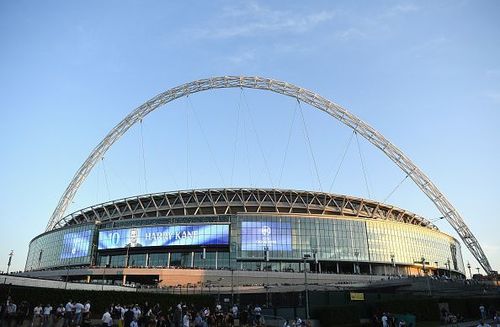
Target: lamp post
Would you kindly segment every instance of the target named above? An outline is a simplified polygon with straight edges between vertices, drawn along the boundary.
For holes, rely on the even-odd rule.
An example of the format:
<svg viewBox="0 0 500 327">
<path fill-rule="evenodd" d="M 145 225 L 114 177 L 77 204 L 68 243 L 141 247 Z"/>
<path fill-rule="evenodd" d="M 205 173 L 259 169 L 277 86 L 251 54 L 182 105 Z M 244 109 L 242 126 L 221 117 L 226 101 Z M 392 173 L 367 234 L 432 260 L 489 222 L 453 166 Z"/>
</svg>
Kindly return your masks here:
<svg viewBox="0 0 500 327">
<path fill-rule="evenodd" d="M 306 312 L 306 319 L 308 320 L 310 319 L 309 310 L 309 305 L 308 288 L 307 273 L 306 264 L 307 260 L 311 258 L 310 254 L 304 254 L 303 257 L 303 261 L 304 265 L 303 270 L 304 268 L 304 280 L 305 292 Z"/>
<path fill-rule="evenodd" d="M 392 252 L 390 255 L 392 268 L 393 268 L 393 275 L 397 274 L 395 272 L 395 256 Z"/>
<path fill-rule="evenodd" d="M 231 305 L 234 306 L 234 270 L 231 266 L 230 270 L 231 268 Z"/>
<path fill-rule="evenodd" d="M 433 262 L 435 263 L 436 267 L 436 275 L 440 276 L 439 275 L 439 265 L 438 261 Z"/>
<path fill-rule="evenodd" d="M 266 307 L 269 307 L 269 280 L 268 263 L 270 259 L 269 254 L 269 247 L 266 245 L 264 248 L 264 269 L 266 272 L 266 282 L 264 285 L 264 287 L 266 291 Z"/>
<path fill-rule="evenodd" d="M 104 290 L 105 276 L 106 263 L 103 267 L 102 282 L 102 291 Z"/>
<path fill-rule="evenodd" d="M 478 272 L 479 275 L 480 273 L 480 269 L 481 268 L 477 267 L 476 268 Z"/>
<path fill-rule="evenodd" d="M 69 266 L 66 266 L 66 273 L 65 286 L 65 290 L 67 289 L 69 270 Z"/>
<path fill-rule="evenodd" d="M 426 263 L 425 258 L 423 255 L 421 258 L 422 270 L 425 278 L 426 274 L 427 276 L 426 280 L 427 282 L 429 296 L 432 296 L 431 288 L 430 283 L 430 277 L 426 272 Z"/>
<path fill-rule="evenodd" d="M 467 267 L 469 271 L 470 278 L 472 279 L 471 266 L 469 261 L 467 264 Z"/>
<path fill-rule="evenodd" d="M 220 289 L 222 280 L 223 280 L 225 279 L 221 277 L 221 278 L 218 279 L 218 302 L 220 305 Z"/>
<path fill-rule="evenodd" d="M 426 268 L 425 263 L 425 259 L 423 256 L 421 257 L 422 269 L 424 276 L 426 275 Z"/>
<path fill-rule="evenodd" d="M 314 249 L 313 252 L 313 256 L 315 267 L 315 273 L 318 274 L 319 272 L 318 265 L 319 267 L 318 257 L 318 253 L 316 249 Z"/>
<path fill-rule="evenodd" d="M 450 260 L 451 259 L 447 258 L 448 270 L 449 274 L 449 278 L 451 278 L 451 269 Z"/>
<path fill-rule="evenodd" d="M 7 274 L 9 274 L 10 267 L 12 259 L 14 252 L 12 249 L 9 254 L 9 258 L 7 266 Z"/>
</svg>

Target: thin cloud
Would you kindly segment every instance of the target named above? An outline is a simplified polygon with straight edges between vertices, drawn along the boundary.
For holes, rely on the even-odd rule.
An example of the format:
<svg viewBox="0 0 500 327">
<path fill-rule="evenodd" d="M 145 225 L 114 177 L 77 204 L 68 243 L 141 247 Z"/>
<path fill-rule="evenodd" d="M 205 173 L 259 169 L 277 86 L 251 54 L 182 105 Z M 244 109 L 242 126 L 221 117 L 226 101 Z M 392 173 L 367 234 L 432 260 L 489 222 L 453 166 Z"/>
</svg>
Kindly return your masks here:
<svg viewBox="0 0 500 327">
<path fill-rule="evenodd" d="M 434 54 L 444 48 L 447 43 L 449 43 L 449 39 L 443 36 L 440 36 L 426 41 L 419 44 L 413 46 L 409 48 L 409 53 L 414 55 L 416 58 L 424 57 L 430 54 Z"/>
<path fill-rule="evenodd" d="M 231 63 L 237 65 L 245 64 L 253 61 L 257 58 L 256 57 L 255 51 L 246 51 L 235 55 L 229 56 L 226 59 Z"/>
<path fill-rule="evenodd" d="M 488 98 L 496 103 L 500 103 L 500 91 L 488 91 L 483 94 Z"/>
<path fill-rule="evenodd" d="M 500 77 L 500 69 L 490 69 L 486 71 L 486 76 L 493 77 Z"/>
<path fill-rule="evenodd" d="M 365 38 L 367 34 L 363 32 L 357 28 L 352 27 L 342 31 L 339 31 L 335 34 L 336 38 L 342 40 L 347 41 L 353 39 Z"/>
<path fill-rule="evenodd" d="M 405 4 L 398 4 L 398 5 L 386 8 L 382 13 L 377 16 L 376 17 L 377 20 L 382 20 L 391 18 L 395 18 L 400 16 L 409 14 L 410 13 L 419 11 L 421 9 L 412 3 L 407 3 Z"/>
<path fill-rule="evenodd" d="M 306 14 L 293 12 L 289 11 L 275 10 L 265 7 L 253 2 L 237 7 L 227 7 L 222 10 L 221 16 L 216 19 L 217 23 L 212 23 L 207 27 L 192 29 L 188 31 L 189 35 L 200 38 L 223 39 L 241 37 L 249 37 L 263 34 L 264 33 L 303 33 L 308 31 L 323 23 L 330 21 L 335 17 L 335 12 L 325 10 Z M 218 24 L 220 21 L 228 21 L 224 24 Z"/>
</svg>

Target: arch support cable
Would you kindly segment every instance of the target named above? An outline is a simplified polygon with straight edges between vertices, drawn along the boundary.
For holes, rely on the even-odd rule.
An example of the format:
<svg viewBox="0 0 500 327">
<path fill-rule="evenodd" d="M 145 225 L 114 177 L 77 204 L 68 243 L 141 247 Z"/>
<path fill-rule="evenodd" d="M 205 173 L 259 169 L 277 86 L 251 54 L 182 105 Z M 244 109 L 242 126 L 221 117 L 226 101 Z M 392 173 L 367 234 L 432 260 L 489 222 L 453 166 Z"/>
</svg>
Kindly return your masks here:
<svg viewBox="0 0 500 327">
<path fill-rule="evenodd" d="M 406 155 L 372 127 L 339 105 L 315 93 L 286 82 L 260 77 L 230 76 L 224 76 L 198 80 L 175 87 L 156 96 L 134 110 L 112 129 L 108 134 L 94 149 L 76 173 L 63 194 L 46 227 L 46 232 L 60 226 L 59 223 L 64 220 L 63 216 L 80 186 L 98 161 L 111 146 L 133 125 L 152 111 L 169 102 L 187 95 L 212 89 L 231 88 L 244 88 L 266 90 L 294 98 L 327 113 L 358 133 L 379 149 L 416 183 L 423 193 L 427 195 L 459 235 L 467 247 L 487 273 L 491 273 L 492 269 L 479 243 L 467 226 L 458 212 L 453 206 L 432 182 Z"/>
</svg>

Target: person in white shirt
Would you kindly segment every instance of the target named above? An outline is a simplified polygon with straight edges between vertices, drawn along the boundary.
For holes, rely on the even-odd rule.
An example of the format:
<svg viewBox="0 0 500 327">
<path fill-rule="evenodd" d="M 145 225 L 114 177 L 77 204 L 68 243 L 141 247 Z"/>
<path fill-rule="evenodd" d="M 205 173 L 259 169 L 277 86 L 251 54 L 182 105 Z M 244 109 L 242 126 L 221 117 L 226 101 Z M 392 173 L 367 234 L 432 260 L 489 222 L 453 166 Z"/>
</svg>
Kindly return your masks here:
<svg viewBox="0 0 500 327">
<path fill-rule="evenodd" d="M 382 321 L 382 326 L 384 327 L 388 327 L 388 318 L 386 313 L 384 313 L 381 319 Z"/>
<path fill-rule="evenodd" d="M 50 323 L 51 313 L 53 309 L 51 305 L 49 304 L 47 304 L 43 309 L 43 317 L 44 323 L 48 324 Z"/>
<path fill-rule="evenodd" d="M 90 312 L 91 305 L 89 300 L 88 299 L 85 303 L 84 308 L 83 310 L 84 314 L 89 314 Z"/>
<path fill-rule="evenodd" d="M 259 305 L 256 305 L 254 308 L 254 313 L 256 317 L 257 322 L 260 318 L 262 309 L 261 308 Z"/>
<path fill-rule="evenodd" d="M 136 304 L 132 310 L 134 314 L 134 319 L 139 320 L 139 319 L 141 316 L 141 311 L 138 305 Z"/>
<path fill-rule="evenodd" d="M 190 327 L 190 316 L 188 312 L 186 312 L 183 317 L 183 327 Z"/>
<path fill-rule="evenodd" d="M 72 300 L 69 300 L 67 304 L 65 306 L 65 311 L 63 327 L 68 327 L 71 325 L 73 318 L 74 305 Z"/>
<path fill-rule="evenodd" d="M 103 314 L 101 321 L 102 319 L 102 326 L 105 327 L 111 327 L 113 323 L 111 315 L 109 312 L 109 310 L 105 310 L 107 311 Z"/>
<path fill-rule="evenodd" d="M 40 304 L 34 308 L 33 311 L 33 319 L 32 324 L 33 326 L 37 326 L 41 324 L 42 319 L 42 315 L 43 309 L 41 304 Z"/>
<path fill-rule="evenodd" d="M 232 308 L 232 315 L 234 319 L 238 318 L 238 307 L 235 303 Z"/>
<path fill-rule="evenodd" d="M 124 327 L 124 315 L 127 310 L 128 310 L 125 305 L 122 305 L 120 311 L 121 311 L 120 314 L 120 319 L 118 323 L 118 326 L 120 327 Z"/>
<path fill-rule="evenodd" d="M 91 305 L 89 300 L 87 300 L 84 305 L 83 312 L 82 320 L 84 321 L 84 325 L 85 323 L 86 322 L 90 322 L 90 311 Z"/>
</svg>

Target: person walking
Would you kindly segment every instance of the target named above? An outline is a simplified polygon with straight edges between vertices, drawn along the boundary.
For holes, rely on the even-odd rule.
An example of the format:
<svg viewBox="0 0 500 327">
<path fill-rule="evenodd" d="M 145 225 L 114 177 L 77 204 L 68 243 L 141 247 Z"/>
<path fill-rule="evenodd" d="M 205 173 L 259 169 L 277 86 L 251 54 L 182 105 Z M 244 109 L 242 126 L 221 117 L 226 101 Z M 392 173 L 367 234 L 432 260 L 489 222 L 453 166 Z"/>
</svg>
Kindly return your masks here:
<svg viewBox="0 0 500 327">
<path fill-rule="evenodd" d="M 80 327 L 82 320 L 82 313 L 84 309 L 84 305 L 82 303 L 78 302 L 74 305 L 74 313 L 75 311 L 74 320 L 74 324 L 77 326 L 75 327 Z"/>
<path fill-rule="evenodd" d="M 7 326 L 10 327 L 16 323 L 17 306 L 12 300 L 8 300 L 7 303 L 6 307 L 7 319 Z"/>
<path fill-rule="evenodd" d="M 40 304 L 36 306 L 35 307 L 33 310 L 33 314 L 32 327 L 36 327 L 41 325 L 42 319 L 43 309 L 41 304 Z"/>
<path fill-rule="evenodd" d="M 57 327 L 61 327 L 64 321 L 64 318 L 65 308 L 63 304 L 61 304 L 56 308 L 55 321 L 55 326 Z"/>
<path fill-rule="evenodd" d="M 91 322 L 90 317 L 90 311 L 91 305 L 89 300 L 87 300 L 84 305 L 83 309 L 82 322 L 82 326 L 90 326 Z"/>
<path fill-rule="evenodd" d="M 183 317 L 183 325 L 181 326 L 186 327 L 190 327 L 190 317 L 189 312 L 186 311 L 186 312 Z"/>
<path fill-rule="evenodd" d="M 51 325 L 52 311 L 53 309 L 50 303 L 43 308 L 43 326 L 47 326 Z"/>
<path fill-rule="evenodd" d="M 66 305 L 65 304 L 64 318 L 64 322 L 63 327 L 70 327 L 72 323 L 73 319 L 74 306 L 74 302 L 71 300 L 70 299 Z"/>
<path fill-rule="evenodd" d="M 486 310 L 484 305 L 482 304 L 479 306 L 480 316 L 482 320 L 486 319 Z"/>
<path fill-rule="evenodd" d="M 383 313 L 381 320 L 382 321 L 382 325 L 383 327 L 387 327 L 389 326 L 388 317 L 387 313 Z"/>
<path fill-rule="evenodd" d="M 130 307 L 125 311 L 123 316 L 124 318 L 124 326 L 122 327 L 130 327 L 130 325 L 134 318 L 134 313 L 132 310 L 132 306 L 128 306 Z"/>
<path fill-rule="evenodd" d="M 102 319 L 102 327 L 111 327 L 113 323 L 113 321 L 111 315 L 108 308 L 105 312 L 103 315 L 101 321 Z"/>
</svg>

